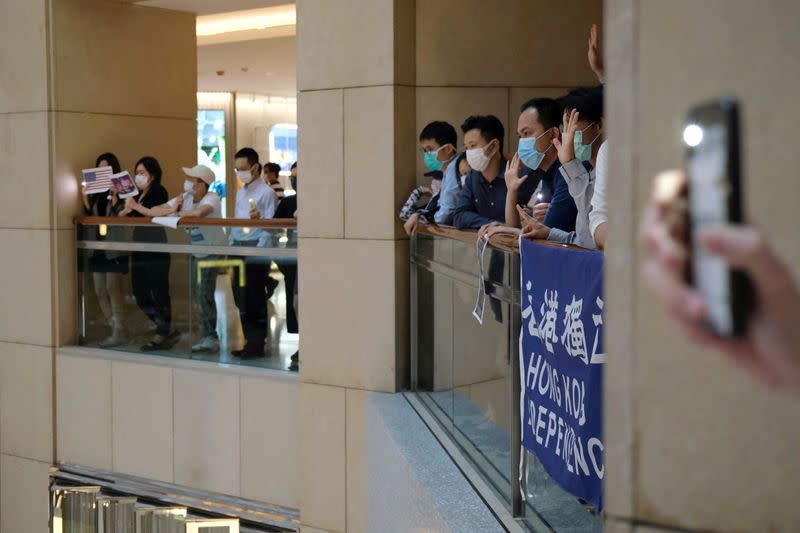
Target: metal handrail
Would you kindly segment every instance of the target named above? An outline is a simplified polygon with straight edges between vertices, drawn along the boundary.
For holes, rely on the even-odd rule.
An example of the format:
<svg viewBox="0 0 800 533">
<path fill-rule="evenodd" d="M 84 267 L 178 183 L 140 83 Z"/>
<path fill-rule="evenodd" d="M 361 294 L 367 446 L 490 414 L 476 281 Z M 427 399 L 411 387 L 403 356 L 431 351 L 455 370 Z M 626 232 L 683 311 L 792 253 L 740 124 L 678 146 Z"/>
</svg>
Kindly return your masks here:
<svg viewBox="0 0 800 533">
<path fill-rule="evenodd" d="M 297 219 L 248 219 L 226 218 L 192 217 L 181 217 L 176 225 L 187 227 L 205 226 L 220 227 L 240 227 L 274 229 L 297 229 Z M 152 222 L 152 217 L 112 217 L 90 216 L 77 216 L 73 218 L 74 225 L 104 225 L 149 226 L 164 227 Z"/>
</svg>

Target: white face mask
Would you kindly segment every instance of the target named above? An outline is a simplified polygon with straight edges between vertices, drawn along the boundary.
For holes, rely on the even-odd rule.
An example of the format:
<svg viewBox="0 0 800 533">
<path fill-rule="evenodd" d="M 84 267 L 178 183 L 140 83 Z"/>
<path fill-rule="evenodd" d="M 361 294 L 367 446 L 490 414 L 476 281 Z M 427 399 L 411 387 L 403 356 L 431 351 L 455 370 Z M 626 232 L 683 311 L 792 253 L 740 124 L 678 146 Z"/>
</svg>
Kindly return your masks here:
<svg viewBox="0 0 800 533">
<path fill-rule="evenodd" d="M 472 169 L 482 172 L 488 167 L 494 153 L 492 153 L 492 156 L 487 156 L 485 153 L 486 146 L 466 150 L 466 158 L 469 165 Z"/>
<path fill-rule="evenodd" d="M 235 173 L 237 177 L 240 181 L 246 185 L 250 183 L 253 179 L 251 171 L 247 170 L 236 170 Z"/>
<path fill-rule="evenodd" d="M 189 180 L 185 180 L 184 185 L 184 192 L 189 193 L 194 193 L 194 184 L 193 182 Z"/>
<path fill-rule="evenodd" d="M 141 174 L 136 174 L 135 178 L 135 182 L 137 186 L 139 189 L 143 189 L 147 186 L 148 182 L 148 178 L 145 175 Z"/>
</svg>

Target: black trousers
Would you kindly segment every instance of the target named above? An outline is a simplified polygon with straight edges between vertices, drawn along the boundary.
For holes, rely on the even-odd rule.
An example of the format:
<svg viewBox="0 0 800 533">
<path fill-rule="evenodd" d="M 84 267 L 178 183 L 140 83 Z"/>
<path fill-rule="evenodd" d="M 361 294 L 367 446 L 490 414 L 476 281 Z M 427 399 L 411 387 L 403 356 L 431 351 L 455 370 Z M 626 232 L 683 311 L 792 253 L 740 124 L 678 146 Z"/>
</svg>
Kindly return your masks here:
<svg viewBox="0 0 800 533">
<path fill-rule="evenodd" d="M 142 252 L 133 252 L 131 258 L 131 279 L 133 291 L 137 304 L 144 313 L 156 326 L 156 333 L 165 336 L 169 334 L 171 329 L 171 300 L 169 290 L 170 255 L 166 253 Z"/>
<path fill-rule="evenodd" d="M 244 351 L 262 353 L 264 349 L 267 326 L 266 280 L 269 266 L 265 259 L 260 257 L 230 257 L 234 259 L 241 259 L 245 266 L 245 287 L 240 287 L 238 271 L 231 278 L 232 291 L 235 303 L 240 313 L 240 318 L 245 341 Z M 248 246 L 252 244 L 234 242 L 234 246 Z"/>
<path fill-rule="evenodd" d="M 283 265 L 279 264 L 278 267 L 284 277 L 285 287 L 285 296 L 287 323 L 287 333 L 298 333 L 299 329 L 298 320 L 294 305 L 295 295 L 295 289 L 297 281 L 297 264 L 289 265 L 290 264 Z"/>
</svg>

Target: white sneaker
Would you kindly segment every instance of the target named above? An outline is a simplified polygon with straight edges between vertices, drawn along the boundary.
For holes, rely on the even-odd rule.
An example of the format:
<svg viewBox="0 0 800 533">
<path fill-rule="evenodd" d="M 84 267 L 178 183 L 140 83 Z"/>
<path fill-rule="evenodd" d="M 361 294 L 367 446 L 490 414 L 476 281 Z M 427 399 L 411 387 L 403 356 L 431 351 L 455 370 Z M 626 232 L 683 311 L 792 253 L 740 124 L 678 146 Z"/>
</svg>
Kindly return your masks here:
<svg viewBox="0 0 800 533">
<path fill-rule="evenodd" d="M 205 337 L 191 347 L 191 352 L 201 352 L 206 351 L 210 352 L 219 351 L 219 341 L 217 338 L 208 336 L 210 337 Z"/>
<path fill-rule="evenodd" d="M 112 334 L 112 335 L 103 340 L 98 345 L 103 348 L 111 348 L 116 347 L 121 345 L 125 342 L 123 338 L 117 334 Z"/>
</svg>

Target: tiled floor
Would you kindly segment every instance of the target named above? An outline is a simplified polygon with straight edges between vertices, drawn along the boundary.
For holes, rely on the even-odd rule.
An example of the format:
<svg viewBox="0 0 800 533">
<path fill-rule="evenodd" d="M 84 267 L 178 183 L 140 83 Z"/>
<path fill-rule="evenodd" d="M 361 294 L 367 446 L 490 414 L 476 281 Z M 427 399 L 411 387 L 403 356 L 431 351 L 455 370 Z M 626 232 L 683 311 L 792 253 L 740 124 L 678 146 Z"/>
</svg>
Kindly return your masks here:
<svg viewBox="0 0 800 533">
<path fill-rule="evenodd" d="M 268 302 L 268 330 L 264 358 L 242 360 L 231 355 L 231 350 L 241 349 L 243 342 L 242 333 L 238 310 L 234 303 L 229 276 L 225 274 L 218 276 L 215 294 L 218 315 L 217 323 L 220 345 L 220 353 L 191 353 L 191 345 L 200 339 L 199 311 L 190 304 L 188 290 L 182 290 L 176 283 L 172 284 L 170 291 L 172 303 L 172 328 L 182 334 L 179 342 L 169 350 L 149 353 L 176 357 L 287 370 L 291 363 L 290 358 L 298 349 L 300 335 L 288 333 L 286 325 L 285 285 L 280 271 L 273 270 L 270 275 L 281 282 Z M 126 300 L 124 318 L 127 329 L 126 343 L 113 349 L 128 352 L 139 352 L 142 345 L 146 344 L 152 335 L 150 322 L 137 307 L 130 290 L 130 276 L 125 276 L 123 292 Z M 81 345 L 96 347 L 110 332 L 98 307 L 91 276 L 84 275 L 82 281 L 83 290 L 82 307 L 86 322 L 82 328 Z M 182 267 L 173 261 L 172 269 Z"/>
</svg>

